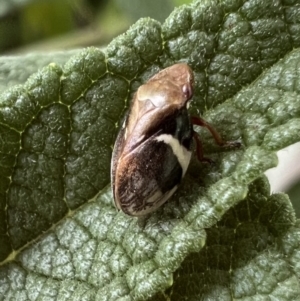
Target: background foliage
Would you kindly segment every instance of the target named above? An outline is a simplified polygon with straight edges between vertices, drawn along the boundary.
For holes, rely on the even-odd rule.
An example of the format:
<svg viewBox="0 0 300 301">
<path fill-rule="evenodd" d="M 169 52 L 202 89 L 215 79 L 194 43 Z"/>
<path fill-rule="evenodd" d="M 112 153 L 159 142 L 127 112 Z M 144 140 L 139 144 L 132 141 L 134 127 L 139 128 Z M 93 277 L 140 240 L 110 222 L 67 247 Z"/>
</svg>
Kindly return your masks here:
<svg viewBox="0 0 300 301">
<path fill-rule="evenodd" d="M 60 53 L 53 54 L 55 61 L 30 77 L 26 83 L 8 89 L 3 83 L 0 104 L 0 163 L 2 172 L 0 176 L 0 254 L 2 262 L 0 270 L 0 297 L 4 300 L 69 300 L 197 300 L 261 300 L 266 297 L 279 300 L 299 300 L 299 228 L 293 208 L 287 196 L 283 194 L 270 195 L 268 184 L 262 173 L 277 163 L 276 151 L 299 140 L 300 120 L 299 82 L 300 6 L 298 1 L 281 2 L 276 0 L 252 1 L 232 0 L 228 1 L 198 1 L 175 10 L 163 24 L 148 18 L 139 20 L 123 35 L 115 39 L 103 52 L 93 47 L 78 52 L 63 66 L 58 65 L 65 60 Z M 159 70 L 178 61 L 186 61 L 194 70 L 197 87 L 192 108 L 192 113 L 200 113 L 216 127 L 225 139 L 240 139 L 243 145 L 240 149 L 221 149 L 214 144 L 210 136 L 199 128 L 206 154 L 216 162 L 211 167 L 193 160 L 188 174 L 177 194 L 157 212 L 143 220 L 128 217 L 116 211 L 112 204 L 109 180 L 110 157 L 119 122 L 138 86 Z"/>
</svg>

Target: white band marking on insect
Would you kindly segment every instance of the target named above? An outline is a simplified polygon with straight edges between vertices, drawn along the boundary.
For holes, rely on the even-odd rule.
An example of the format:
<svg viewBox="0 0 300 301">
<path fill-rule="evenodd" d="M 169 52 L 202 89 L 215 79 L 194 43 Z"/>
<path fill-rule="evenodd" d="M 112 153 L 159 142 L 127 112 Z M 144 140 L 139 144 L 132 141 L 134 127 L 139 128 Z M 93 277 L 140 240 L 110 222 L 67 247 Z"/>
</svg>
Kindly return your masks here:
<svg viewBox="0 0 300 301">
<path fill-rule="evenodd" d="M 171 147 L 174 154 L 177 157 L 178 161 L 182 168 L 182 177 L 184 176 L 187 170 L 191 157 L 192 152 L 187 150 L 186 148 L 179 143 L 178 139 L 174 138 L 172 135 L 168 134 L 163 134 L 155 138 L 156 141 L 161 141 L 167 144 Z"/>
</svg>

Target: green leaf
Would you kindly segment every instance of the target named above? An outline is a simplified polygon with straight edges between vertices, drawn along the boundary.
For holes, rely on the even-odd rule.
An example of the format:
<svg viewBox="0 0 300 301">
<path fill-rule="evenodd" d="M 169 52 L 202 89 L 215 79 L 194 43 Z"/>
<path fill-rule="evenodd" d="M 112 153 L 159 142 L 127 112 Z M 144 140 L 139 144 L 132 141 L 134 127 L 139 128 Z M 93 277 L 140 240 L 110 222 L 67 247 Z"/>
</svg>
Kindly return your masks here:
<svg viewBox="0 0 300 301">
<path fill-rule="evenodd" d="M 30 53 L 26 55 L 22 56 L 0 56 L 0 92 L 4 92 L 7 88 L 19 84 L 23 84 L 28 78 L 32 74 L 36 72 L 40 69 L 55 61 L 58 64 L 63 64 L 67 62 L 71 56 L 76 54 L 80 52 L 80 50 L 73 50 L 65 52 L 59 51 L 49 53 Z"/>
<path fill-rule="evenodd" d="M 300 118 L 299 75 L 300 49 L 299 1 L 287 1 L 283 4 L 275 0 L 254 1 L 230 0 L 224 1 L 196 1 L 189 6 L 183 6 L 175 10 L 162 26 L 152 19 L 142 19 L 109 45 L 105 53 L 91 47 L 74 56 L 62 67 L 54 63 L 35 74 L 23 85 L 7 89 L 0 97 L 0 261 L 0 300 L 146 300 L 150 298 L 154 300 L 263 300 L 266 296 L 279 300 L 298 300 L 300 295 L 297 264 L 299 249 L 299 224 L 287 197 L 281 194 L 270 196 L 267 181 L 260 178 L 264 171 L 277 164 L 276 151 L 299 140 Z M 191 113 L 202 113 L 227 140 L 241 139 L 241 149 L 222 149 L 214 144 L 212 138 L 200 128 L 206 156 L 214 160 L 214 165 L 202 164 L 193 159 L 188 173 L 177 194 L 157 212 L 142 220 L 126 216 L 114 208 L 109 184 L 110 158 L 118 126 L 134 92 L 138 86 L 159 70 L 178 61 L 186 61 L 195 72 L 196 88 Z"/>
<path fill-rule="evenodd" d="M 205 247 L 199 252 L 190 254 L 183 262 L 174 275 L 174 284 L 163 294 L 158 294 L 150 300 L 166 300 L 167 295 L 172 300 L 230 300 L 234 299 L 249 300 L 264 300 L 265 296 L 269 296 L 270 300 L 298 300 L 300 294 L 299 285 L 299 271 L 297 267 L 299 258 L 299 222 L 295 223 L 295 218 L 293 210 L 287 196 L 282 194 L 269 195 L 270 187 L 264 177 L 253 182 L 249 187 L 249 192 L 247 198 L 229 210 L 217 224 L 206 230 L 207 235 Z"/>
</svg>

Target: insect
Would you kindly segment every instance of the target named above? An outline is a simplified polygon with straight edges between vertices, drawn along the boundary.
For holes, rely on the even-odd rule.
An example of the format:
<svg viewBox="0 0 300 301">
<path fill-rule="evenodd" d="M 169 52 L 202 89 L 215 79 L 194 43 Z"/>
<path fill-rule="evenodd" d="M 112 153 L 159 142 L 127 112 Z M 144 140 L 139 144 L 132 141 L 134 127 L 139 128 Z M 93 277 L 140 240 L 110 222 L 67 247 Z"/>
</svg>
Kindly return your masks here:
<svg viewBox="0 0 300 301">
<path fill-rule="evenodd" d="M 116 140 L 113 152 L 111 168 L 111 178 L 114 201 L 117 208 L 127 214 L 134 216 L 142 216 L 153 212 L 169 199 L 177 189 L 188 168 L 192 153 L 192 139 L 196 141 L 197 156 L 200 161 L 204 160 L 201 142 L 192 125 L 204 126 L 210 131 L 216 141 L 220 145 L 226 144 L 212 126 L 200 117 L 189 117 L 188 108 L 193 95 L 194 77 L 191 69 L 186 63 L 179 63 L 162 70 L 147 81 L 144 85 L 140 86 L 135 95 Z"/>
</svg>

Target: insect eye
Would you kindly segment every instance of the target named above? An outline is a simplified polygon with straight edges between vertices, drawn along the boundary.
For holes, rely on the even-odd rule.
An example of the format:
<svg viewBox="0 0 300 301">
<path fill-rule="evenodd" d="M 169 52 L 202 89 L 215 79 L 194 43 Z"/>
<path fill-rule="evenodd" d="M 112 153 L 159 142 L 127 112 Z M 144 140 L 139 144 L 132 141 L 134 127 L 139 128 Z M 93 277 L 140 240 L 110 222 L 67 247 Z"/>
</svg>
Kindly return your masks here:
<svg viewBox="0 0 300 301">
<path fill-rule="evenodd" d="M 191 99 L 193 95 L 193 93 L 191 85 L 187 84 L 185 84 L 182 89 L 183 92 L 186 97 L 187 100 Z"/>
</svg>

